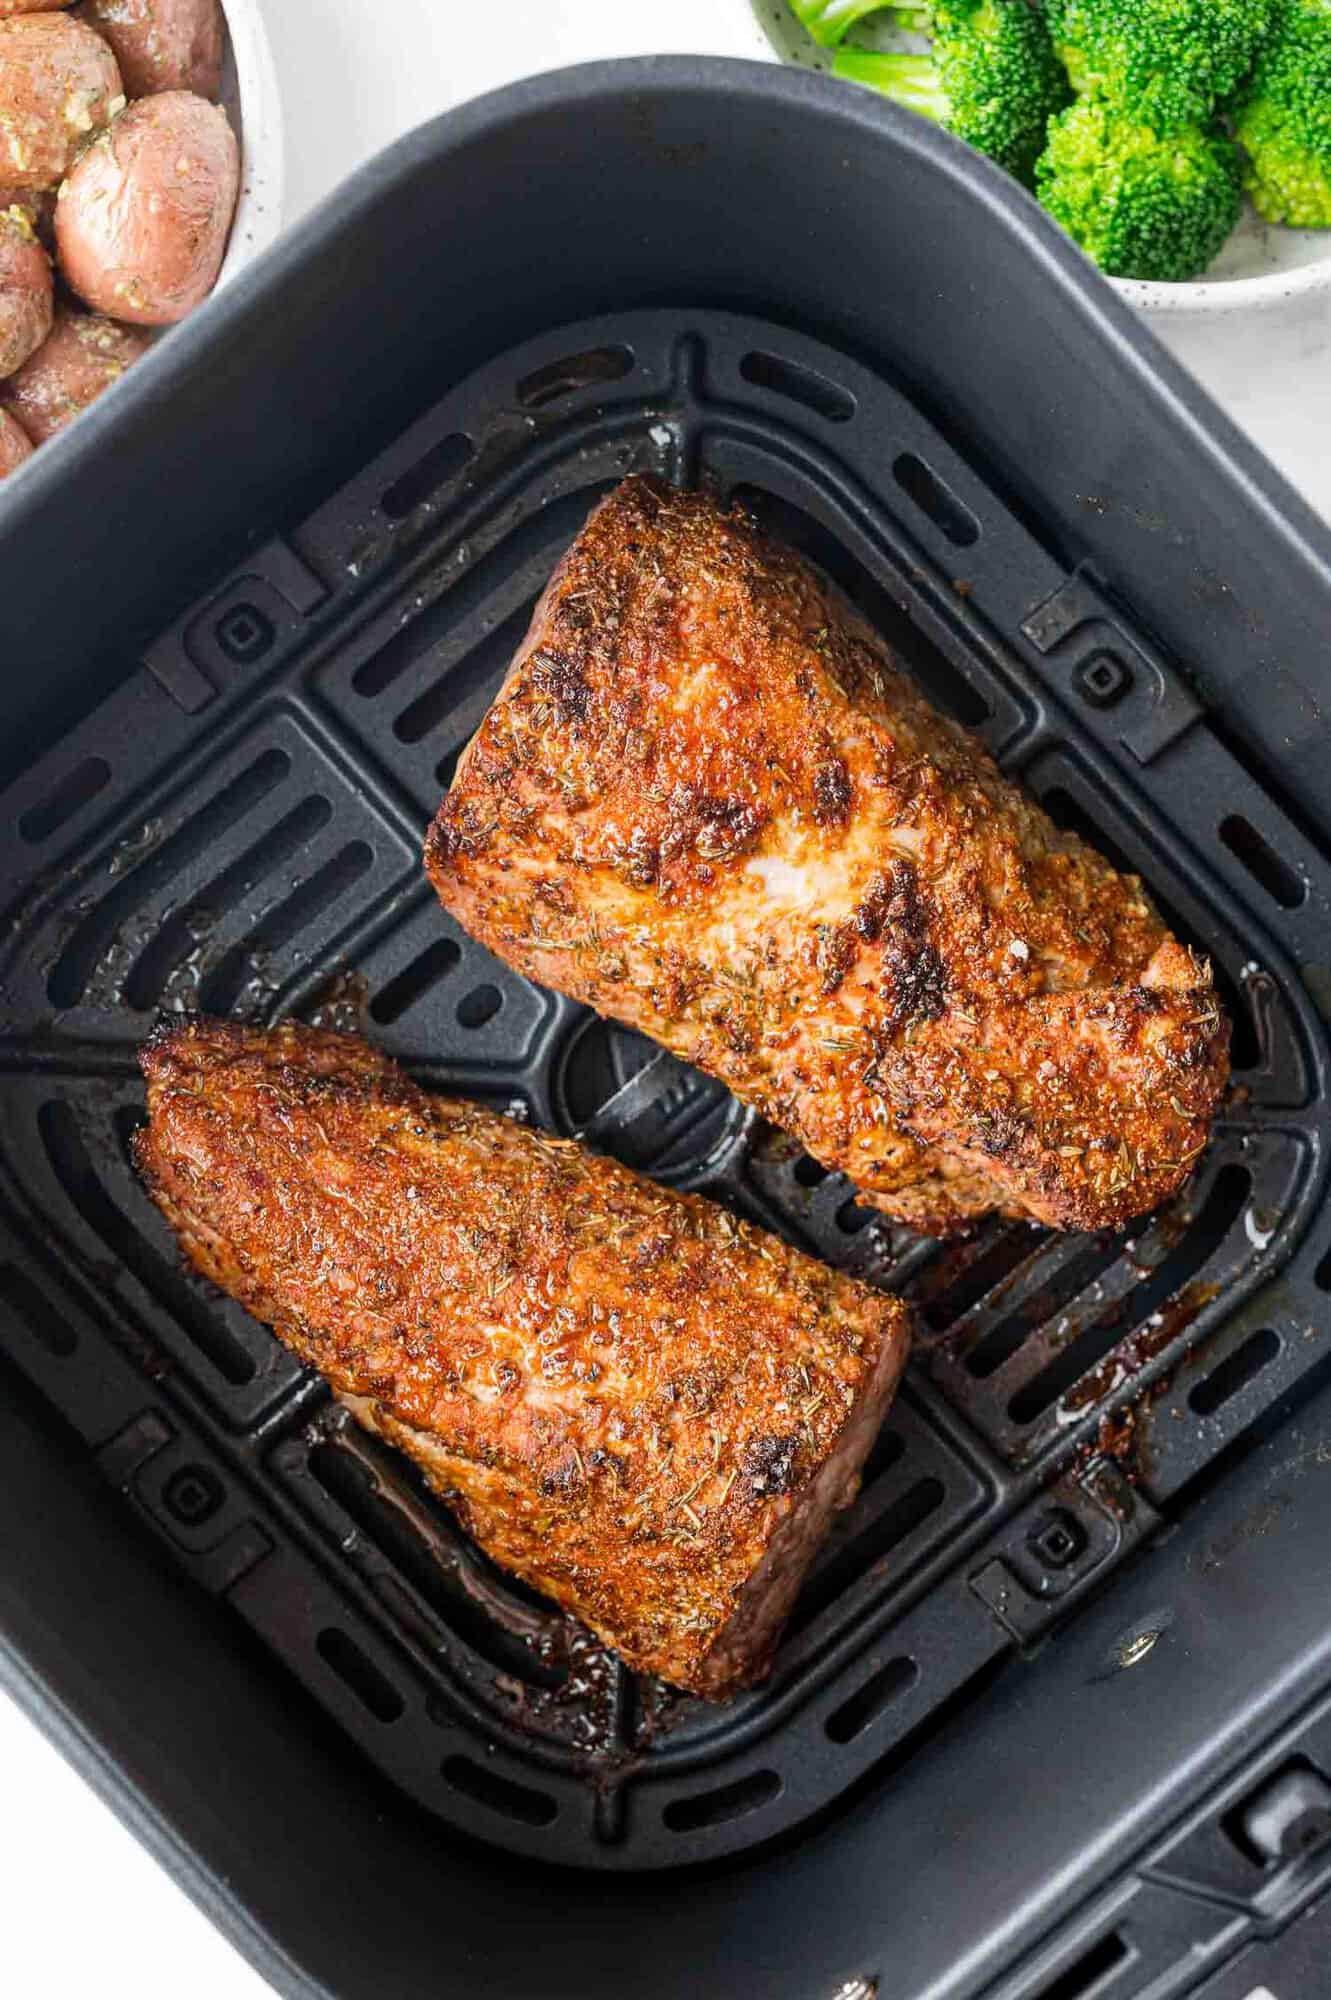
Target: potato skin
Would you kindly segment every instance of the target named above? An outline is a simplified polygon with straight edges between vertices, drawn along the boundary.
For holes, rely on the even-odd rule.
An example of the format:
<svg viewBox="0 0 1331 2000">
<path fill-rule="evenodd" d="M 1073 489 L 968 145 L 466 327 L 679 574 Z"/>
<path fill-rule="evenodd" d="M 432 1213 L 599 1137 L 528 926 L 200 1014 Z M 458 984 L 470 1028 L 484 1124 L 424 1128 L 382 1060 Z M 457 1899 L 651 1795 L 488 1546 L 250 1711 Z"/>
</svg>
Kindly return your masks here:
<svg viewBox="0 0 1331 2000">
<path fill-rule="evenodd" d="M 38 13 L 0 19 L 0 180 L 23 189 L 42 189 L 56 185 L 66 173 L 78 149 L 123 106 L 124 97 L 119 68 L 107 43 L 84 23 L 62 13 Z"/>
<path fill-rule="evenodd" d="M 8 411 L 0 409 L 0 479 L 4 478 L 32 455 L 35 447 L 19 423 Z"/>
<path fill-rule="evenodd" d="M 117 58 L 128 97 L 133 98 L 186 89 L 215 101 L 220 90 L 224 41 L 223 17 L 219 0 L 83 0 L 76 14 L 105 38 Z"/>
<path fill-rule="evenodd" d="M 83 154 L 60 189 L 55 224 L 59 267 L 69 286 L 91 306 L 120 320 L 141 325 L 165 325 L 182 319 L 210 293 L 220 270 L 239 188 L 239 149 L 224 112 L 193 93 L 171 92 L 133 103 Z"/>
<path fill-rule="evenodd" d="M 53 284 L 50 260 L 37 239 L 24 209 L 17 207 L 0 211 L 0 377 L 11 375 L 43 343 L 51 329 L 53 314 Z"/>
<path fill-rule="evenodd" d="M 9 379 L 0 384 L 0 405 L 16 420 L 34 444 L 40 445 L 63 429 L 125 373 L 126 369 L 149 348 L 148 337 L 129 327 L 119 326 L 100 316 L 59 308 L 50 335 L 34 355 Z"/>
<path fill-rule="evenodd" d="M 0 19 L 38 12 L 53 12 L 70 5 L 70 0 L 0 0 Z"/>
</svg>

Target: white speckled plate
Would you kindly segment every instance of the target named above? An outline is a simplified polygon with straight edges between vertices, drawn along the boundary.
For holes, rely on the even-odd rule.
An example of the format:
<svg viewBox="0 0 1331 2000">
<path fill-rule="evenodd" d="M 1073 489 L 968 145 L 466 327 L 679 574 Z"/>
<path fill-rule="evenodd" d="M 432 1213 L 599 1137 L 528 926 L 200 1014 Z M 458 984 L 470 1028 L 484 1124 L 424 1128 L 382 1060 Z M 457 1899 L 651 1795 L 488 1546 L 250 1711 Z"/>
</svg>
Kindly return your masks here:
<svg viewBox="0 0 1331 2000">
<path fill-rule="evenodd" d="M 1291 299 L 1331 289 L 1331 231 L 1289 229 L 1267 224 L 1246 201 L 1240 222 L 1203 280 L 1171 285 L 1137 280 L 1113 280 L 1117 288 L 1137 305 L 1154 313 L 1198 312 L 1229 313 L 1278 306 Z"/>
<path fill-rule="evenodd" d="M 1265 310 L 1322 292 L 1331 297 L 1331 231 L 1305 231 L 1269 226 L 1247 203 L 1238 226 L 1204 280 L 1173 284 L 1125 279 L 1109 281 L 1138 308 L 1153 315 L 1228 315 Z M 794 18 L 784 0 L 732 0 L 735 5 L 752 9 L 769 52 L 786 61 L 823 69 L 829 68 L 829 52 L 818 47 Z M 875 33 L 866 22 L 862 38 L 906 45 L 899 35 Z"/>
<path fill-rule="evenodd" d="M 222 100 L 242 145 L 242 174 L 240 195 L 219 283 L 224 283 L 270 244 L 281 226 L 285 166 L 282 109 L 271 51 L 261 11 L 261 0 L 222 0 L 230 38 L 223 79 Z M 300 4 L 300 0 L 284 0 L 284 4 Z"/>
</svg>

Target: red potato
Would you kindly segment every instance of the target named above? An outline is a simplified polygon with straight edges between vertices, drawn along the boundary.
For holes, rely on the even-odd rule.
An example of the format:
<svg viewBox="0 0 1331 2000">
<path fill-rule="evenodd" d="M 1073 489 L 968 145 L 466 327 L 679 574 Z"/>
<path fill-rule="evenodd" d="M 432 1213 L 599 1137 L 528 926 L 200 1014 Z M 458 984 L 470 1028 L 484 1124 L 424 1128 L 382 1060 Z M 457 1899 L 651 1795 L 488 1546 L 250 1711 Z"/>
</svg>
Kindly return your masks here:
<svg viewBox="0 0 1331 2000">
<path fill-rule="evenodd" d="M 9 379 L 0 384 L 0 405 L 16 420 L 34 444 L 40 445 L 59 432 L 120 378 L 149 347 L 148 337 L 132 328 L 117 325 L 102 317 L 59 308 L 51 334 L 34 355 Z"/>
<path fill-rule="evenodd" d="M 0 19 L 0 178 L 25 190 L 52 187 L 62 179 L 80 146 L 125 105 L 119 68 L 108 45 L 86 24 L 61 13 L 39 13 Z"/>
<path fill-rule="evenodd" d="M 36 237 L 25 210 L 17 206 L 0 212 L 0 376 L 9 376 L 39 348 L 51 330 L 53 314 L 53 280 L 49 258 Z"/>
<path fill-rule="evenodd" d="M 16 419 L 4 410 L 0 409 L 0 479 L 6 477 L 32 455 L 35 447 Z"/>
<path fill-rule="evenodd" d="M 83 0 L 77 14 L 106 39 L 118 60 L 127 93 L 132 99 L 177 90 L 188 90 L 215 100 L 220 89 L 224 40 L 223 18 L 219 0 Z"/>
<path fill-rule="evenodd" d="M 123 322 L 161 326 L 184 318 L 214 287 L 223 258 L 239 189 L 239 148 L 224 112 L 191 92 L 171 92 L 136 102 L 84 153 L 60 189 L 55 224 L 59 266 L 69 286 L 89 304 Z"/>
</svg>

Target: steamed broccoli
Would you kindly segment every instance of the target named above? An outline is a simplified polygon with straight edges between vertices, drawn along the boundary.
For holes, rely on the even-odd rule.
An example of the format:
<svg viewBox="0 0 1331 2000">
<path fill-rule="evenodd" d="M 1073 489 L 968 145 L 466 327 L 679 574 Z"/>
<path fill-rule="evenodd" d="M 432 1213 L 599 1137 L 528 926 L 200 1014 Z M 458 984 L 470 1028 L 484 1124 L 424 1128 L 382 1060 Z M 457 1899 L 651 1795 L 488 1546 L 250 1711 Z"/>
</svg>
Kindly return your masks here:
<svg viewBox="0 0 1331 2000">
<path fill-rule="evenodd" d="M 1234 113 L 1235 132 L 1247 156 L 1243 179 L 1257 208 L 1269 221 L 1304 227 L 1331 228 L 1331 5 L 1324 0 L 1289 0 Z"/>
<path fill-rule="evenodd" d="M 942 125 L 1028 183 L 1044 142 L 1049 116 L 1068 102 L 1069 89 L 1040 16 L 1023 0 L 938 0 L 931 7 L 907 6 L 893 11 L 910 26 L 928 25 L 934 39 L 931 54 L 839 49 L 833 63 L 836 74 L 871 86 Z"/>
<path fill-rule="evenodd" d="M 1044 206 L 1107 274 L 1168 281 L 1193 279 L 1207 268 L 1232 230 L 1240 210 L 1240 167 L 1236 148 L 1220 129 L 1196 125 L 1162 136 L 1097 97 L 1086 97 L 1050 123 L 1048 148 L 1036 169 L 1037 192 Z"/>
<path fill-rule="evenodd" d="M 1280 0 L 1045 0 L 1049 31 L 1076 91 L 1105 97 L 1139 123 L 1160 132 L 1205 121 L 1245 77 L 1274 21 Z"/>
<path fill-rule="evenodd" d="M 833 46 L 840 42 L 852 26 L 865 17 L 883 10 L 888 0 L 788 0 L 791 11 L 806 29 L 815 42 L 824 46 Z"/>
</svg>

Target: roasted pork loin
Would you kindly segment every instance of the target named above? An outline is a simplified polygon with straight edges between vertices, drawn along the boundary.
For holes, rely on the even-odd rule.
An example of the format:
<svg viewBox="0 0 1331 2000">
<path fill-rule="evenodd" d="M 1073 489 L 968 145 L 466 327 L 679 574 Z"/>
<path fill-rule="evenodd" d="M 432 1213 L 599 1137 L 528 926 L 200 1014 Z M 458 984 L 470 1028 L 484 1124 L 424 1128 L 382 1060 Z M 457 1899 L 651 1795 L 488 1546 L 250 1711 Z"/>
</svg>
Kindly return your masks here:
<svg viewBox="0 0 1331 2000">
<path fill-rule="evenodd" d="M 426 864 L 443 904 L 479 939 L 521 971 L 645 1032 L 724 1082 L 894 1218 L 942 1234 L 992 1209 L 1066 1228 L 1115 1227 L 1177 1190 L 1201 1152 L 1227 1071 L 1228 1030 L 1208 967 L 1171 936 L 1140 886 L 1053 823 L 962 728 L 934 713 L 879 639 L 811 566 L 708 498 L 633 477 L 601 503 L 554 575 L 501 693 L 464 756 L 427 841 Z"/>
<path fill-rule="evenodd" d="M 360 1419 L 413 1457 L 489 1556 L 574 1612 L 633 1667 L 717 1697 L 761 1675 L 833 1509 L 850 1498 L 906 1357 L 908 1316 L 901 1304 L 837 1274 L 700 1198 L 666 1192 L 610 1162 L 473 1105 L 424 1094 L 394 1063 L 358 1038 L 288 1024 L 270 1031 L 196 1018 L 158 1031 L 143 1052 L 150 1120 L 137 1139 L 138 1165 L 193 1264 L 323 1373 Z"/>
</svg>

